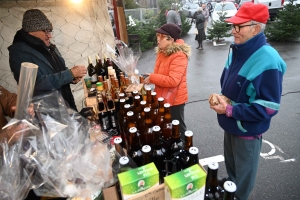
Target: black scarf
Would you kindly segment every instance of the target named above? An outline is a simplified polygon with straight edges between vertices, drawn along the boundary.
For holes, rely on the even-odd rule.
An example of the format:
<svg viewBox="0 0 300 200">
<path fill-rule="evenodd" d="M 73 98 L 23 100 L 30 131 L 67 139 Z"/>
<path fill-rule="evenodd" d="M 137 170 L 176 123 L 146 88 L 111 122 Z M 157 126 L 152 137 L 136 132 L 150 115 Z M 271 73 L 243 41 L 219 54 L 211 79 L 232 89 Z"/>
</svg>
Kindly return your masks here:
<svg viewBox="0 0 300 200">
<path fill-rule="evenodd" d="M 50 44 L 49 48 L 45 45 L 43 41 L 38 38 L 31 35 L 21 29 L 15 35 L 13 43 L 19 42 L 23 42 L 27 44 L 29 46 L 41 53 L 49 62 L 56 73 L 66 70 L 63 63 L 61 63 L 56 52 L 55 51 L 56 47 L 54 44 Z M 72 108 L 77 111 L 77 110 L 73 95 L 69 84 L 65 85 L 63 85 L 59 90 L 61 94 L 64 99 L 69 105 Z"/>
</svg>

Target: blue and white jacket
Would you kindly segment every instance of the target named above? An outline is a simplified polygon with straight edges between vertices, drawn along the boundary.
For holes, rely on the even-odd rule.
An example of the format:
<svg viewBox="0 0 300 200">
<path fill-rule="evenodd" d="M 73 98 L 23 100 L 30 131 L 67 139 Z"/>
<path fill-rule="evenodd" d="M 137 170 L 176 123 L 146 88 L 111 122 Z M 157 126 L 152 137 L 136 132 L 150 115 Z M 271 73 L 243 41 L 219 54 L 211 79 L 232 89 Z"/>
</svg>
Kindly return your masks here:
<svg viewBox="0 0 300 200">
<path fill-rule="evenodd" d="M 276 115 L 279 109 L 282 91 L 282 87 L 283 75 L 286 70 L 286 64 L 275 49 L 270 46 L 266 41 L 264 33 L 260 33 L 243 44 L 231 44 L 232 51 L 229 56 L 221 77 L 221 93 L 229 98 L 232 102 L 232 117 L 228 117 L 224 114 L 218 114 L 218 120 L 219 124 L 226 132 L 240 136 L 253 136 L 261 134 L 265 132 L 269 129 L 271 118 Z"/>
</svg>

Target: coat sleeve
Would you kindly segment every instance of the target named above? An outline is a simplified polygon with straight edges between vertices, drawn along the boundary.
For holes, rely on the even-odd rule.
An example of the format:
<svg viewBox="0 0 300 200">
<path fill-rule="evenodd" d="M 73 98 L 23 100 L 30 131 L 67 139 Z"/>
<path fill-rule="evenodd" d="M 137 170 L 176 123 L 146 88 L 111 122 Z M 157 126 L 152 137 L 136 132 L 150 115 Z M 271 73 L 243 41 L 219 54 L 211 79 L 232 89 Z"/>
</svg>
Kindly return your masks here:
<svg viewBox="0 0 300 200">
<path fill-rule="evenodd" d="M 1 107 L 3 108 L 4 114 L 5 116 L 9 116 L 10 118 L 14 117 L 14 112 L 11 108 L 14 106 L 16 106 L 17 96 L 16 94 L 12 93 L 11 93 L 7 90 L 0 86 L 0 99 Z"/>
<path fill-rule="evenodd" d="M 150 75 L 150 82 L 160 87 L 177 87 L 180 83 L 185 73 L 188 64 L 188 60 L 185 54 L 181 52 L 177 52 L 177 53 L 171 55 L 169 59 L 170 63 L 160 62 L 160 59 L 157 59 L 156 64 L 154 71 L 154 73 Z M 163 69 L 168 72 L 164 74 L 163 74 L 158 71 Z"/>
<path fill-rule="evenodd" d="M 69 70 L 65 67 L 65 70 L 55 73 L 51 68 L 51 67 L 50 63 L 47 64 L 48 61 L 44 60 L 36 55 L 33 55 L 27 52 L 23 51 L 21 47 L 14 47 L 14 48 L 10 50 L 10 56 L 9 54 L 10 59 L 9 59 L 11 71 L 13 72 L 15 80 L 19 82 L 20 73 L 21 67 L 21 63 L 26 62 L 30 62 L 38 65 L 38 70 L 36 80 L 35 88 L 35 92 L 38 91 L 49 91 L 57 89 L 60 89 L 63 85 L 70 84 L 72 81 L 72 75 Z M 42 57 L 41 53 L 40 56 Z"/>
</svg>

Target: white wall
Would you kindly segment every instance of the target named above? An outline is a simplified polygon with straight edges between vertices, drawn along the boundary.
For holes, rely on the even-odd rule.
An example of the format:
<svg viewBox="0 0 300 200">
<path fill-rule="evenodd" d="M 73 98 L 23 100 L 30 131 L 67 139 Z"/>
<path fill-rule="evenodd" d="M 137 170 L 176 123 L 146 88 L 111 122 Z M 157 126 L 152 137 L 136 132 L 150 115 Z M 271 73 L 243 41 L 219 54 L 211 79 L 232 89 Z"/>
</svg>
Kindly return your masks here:
<svg viewBox="0 0 300 200">
<path fill-rule="evenodd" d="M 26 0 L 20 1 L 4 0 L 0 0 L 0 85 L 12 92 L 17 92 L 17 86 L 9 66 L 9 54 L 7 47 L 12 44 L 15 33 L 21 28 L 23 15 L 26 10 L 35 8 L 39 9 L 45 13 L 52 23 L 54 27 L 54 35 L 52 39 L 52 43 L 56 44 L 59 50 L 65 59 L 67 67 L 71 67 L 77 64 L 83 64 L 87 66 L 87 56 L 91 56 L 94 60 L 96 54 L 101 55 L 106 52 L 106 42 L 112 47 L 114 46 L 114 37 L 112 28 L 108 14 L 106 0 L 82 0 L 82 3 L 78 4 L 73 3 L 72 0 Z M 78 109 L 81 109 L 83 98 L 82 86 L 81 82 L 71 88 L 72 89 Z"/>
</svg>

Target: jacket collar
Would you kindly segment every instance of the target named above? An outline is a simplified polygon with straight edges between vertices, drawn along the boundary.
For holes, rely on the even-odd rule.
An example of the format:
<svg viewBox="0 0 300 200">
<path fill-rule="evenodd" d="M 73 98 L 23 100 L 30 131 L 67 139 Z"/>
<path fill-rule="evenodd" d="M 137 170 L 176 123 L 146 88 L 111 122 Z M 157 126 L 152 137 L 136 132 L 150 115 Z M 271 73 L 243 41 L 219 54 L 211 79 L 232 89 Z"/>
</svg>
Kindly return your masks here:
<svg viewBox="0 0 300 200">
<path fill-rule="evenodd" d="M 157 47 L 156 46 L 155 50 L 157 54 L 160 53 L 164 54 L 165 56 L 169 56 L 177 52 L 182 52 L 189 58 L 191 54 L 191 47 L 189 45 L 185 44 L 183 40 L 182 39 L 178 39 L 177 41 L 168 46 L 166 50 L 164 51 L 160 49 Z"/>
</svg>

